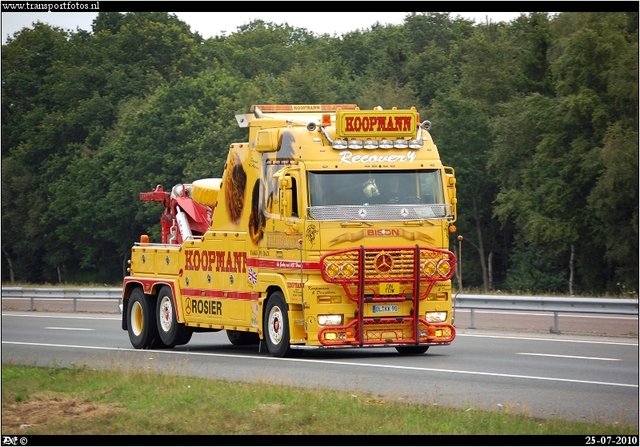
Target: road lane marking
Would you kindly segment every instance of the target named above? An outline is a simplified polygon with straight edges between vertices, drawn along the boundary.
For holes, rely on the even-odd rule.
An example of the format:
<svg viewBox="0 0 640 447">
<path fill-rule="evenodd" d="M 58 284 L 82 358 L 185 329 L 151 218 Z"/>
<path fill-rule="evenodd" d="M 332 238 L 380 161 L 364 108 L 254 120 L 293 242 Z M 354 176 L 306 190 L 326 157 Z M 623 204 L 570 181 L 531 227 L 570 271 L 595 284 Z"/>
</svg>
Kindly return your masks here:
<svg viewBox="0 0 640 447">
<path fill-rule="evenodd" d="M 21 314 L 5 312 L 2 312 L 2 316 L 22 317 L 35 318 L 41 318 L 64 319 L 75 319 L 98 320 L 113 320 L 122 321 L 122 316 L 112 317 L 108 317 L 84 315 L 74 316 L 76 315 L 52 314 L 45 315 L 43 314 L 39 315 L 35 314 Z"/>
<path fill-rule="evenodd" d="M 456 337 L 469 337 L 492 338 L 505 339 L 522 340 L 545 341 L 576 343 L 601 344 L 613 345 L 632 346 L 637 347 L 639 343 L 614 342 L 590 340 L 576 340 L 560 338 L 527 337 L 521 336 L 494 335 L 480 334 L 472 334 L 457 332 Z M 7 316 L 35 318 L 75 319 L 98 320 L 113 320 L 122 321 L 122 316 L 114 317 L 82 316 L 68 315 L 46 315 L 24 314 L 16 314 L 3 311 L 2 316 Z"/>
<path fill-rule="evenodd" d="M 563 358 L 580 359 L 595 360 L 612 361 L 621 361 L 621 359 L 609 358 L 589 357 L 581 356 L 559 355 L 552 354 L 534 353 L 516 353 L 519 355 L 541 356 L 548 357 L 556 357 Z"/>
<path fill-rule="evenodd" d="M 56 330 L 60 330 L 79 331 L 93 331 L 96 329 L 86 328 L 81 328 L 61 327 L 45 327 L 44 329 Z"/>
<path fill-rule="evenodd" d="M 614 342 L 590 340 L 582 340 L 564 339 L 560 338 L 556 339 L 550 338 L 533 337 L 515 336 L 497 335 L 475 334 L 459 333 L 456 333 L 456 337 L 468 337 L 489 338 L 522 340 L 554 342 L 580 343 L 613 345 L 632 346 L 637 347 L 639 343 Z"/>
<path fill-rule="evenodd" d="M 608 314 L 598 314 L 594 312 L 588 314 L 564 313 L 558 313 L 558 317 L 573 318 L 600 319 L 627 320 L 631 320 L 638 321 L 638 316 L 619 316 Z M 475 309 L 475 314 L 500 315 L 509 315 L 532 316 L 542 316 L 547 317 L 553 314 L 553 311 L 542 312 L 530 311 L 523 312 L 511 311 L 503 311 L 481 310 Z M 470 314 L 470 309 L 456 309 L 456 313 L 461 313 Z"/>
<path fill-rule="evenodd" d="M 130 348 L 114 348 L 90 346 L 34 343 L 2 341 L 3 344 L 44 347 L 55 347 L 126 352 L 137 352 L 144 355 L 155 354 L 159 355 L 166 354 L 170 355 L 213 357 L 241 359 L 242 360 L 299 363 L 309 363 L 325 365 L 351 366 L 372 368 L 419 371 L 452 374 L 459 374 L 533 380 L 563 382 L 583 384 L 638 388 L 638 384 L 631 384 L 560 378 L 484 372 L 445 369 L 369 363 L 349 362 L 293 358 L 282 358 L 259 356 L 227 354 L 205 353 L 191 351 L 141 350 Z"/>
</svg>

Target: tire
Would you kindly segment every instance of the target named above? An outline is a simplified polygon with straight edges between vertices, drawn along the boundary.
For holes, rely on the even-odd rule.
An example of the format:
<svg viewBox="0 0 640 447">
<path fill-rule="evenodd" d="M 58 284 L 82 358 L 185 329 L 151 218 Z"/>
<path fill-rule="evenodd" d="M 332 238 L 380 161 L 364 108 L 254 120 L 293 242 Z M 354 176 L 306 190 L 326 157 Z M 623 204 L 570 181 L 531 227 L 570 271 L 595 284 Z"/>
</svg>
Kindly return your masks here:
<svg viewBox="0 0 640 447">
<path fill-rule="evenodd" d="M 151 349 L 162 346 L 157 329 L 156 320 L 154 316 L 155 303 L 150 295 L 145 295 L 140 288 L 135 288 L 129 296 L 127 309 L 128 325 L 127 329 L 132 346 L 137 349 Z"/>
<path fill-rule="evenodd" d="M 184 326 L 181 323 L 181 327 L 182 325 L 184 329 L 182 332 L 181 337 L 177 342 L 176 345 L 184 345 L 188 343 L 191 339 L 194 332 L 193 328 L 188 327 Z"/>
<path fill-rule="evenodd" d="M 260 341 L 258 334 L 253 332 L 244 332 L 240 331 L 226 330 L 227 335 L 229 340 L 233 345 L 238 346 L 258 345 Z"/>
<path fill-rule="evenodd" d="M 289 325 L 287 307 L 282 293 L 279 291 L 272 294 L 267 303 L 264 319 L 264 336 L 266 345 L 269 353 L 274 357 L 290 357 L 296 354 L 290 347 Z"/>
<path fill-rule="evenodd" d="M 187 344 L 190 339 L 193 331 L 182 323 L 179 323 L 176 316 L 175 305 L 171 288 L 167 286 L 162 286 L 159 291 L 157 300 L 156 315 L 157 329 L 161 340 L 167 348 L 171 348 L 177 345 Z"/>
<path fill-rule="evenodd" d="M 406 355 L 415 355 L 424 354 L 429 348 L 429 346 L 398 346 L 394 348 L 401 354 Z"/>
</svg>

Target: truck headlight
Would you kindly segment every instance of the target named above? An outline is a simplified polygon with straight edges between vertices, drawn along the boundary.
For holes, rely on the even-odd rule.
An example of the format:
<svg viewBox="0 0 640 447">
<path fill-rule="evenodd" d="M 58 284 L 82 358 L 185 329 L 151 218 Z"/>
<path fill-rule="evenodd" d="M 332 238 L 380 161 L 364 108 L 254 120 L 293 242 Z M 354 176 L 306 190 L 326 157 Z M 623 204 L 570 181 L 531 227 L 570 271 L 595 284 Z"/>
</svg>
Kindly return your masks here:
<svg viewBox="0 0 640 447">
<path fill-rule="evenodd" d="M 447 312 L 443 312 L 426 312 L 425 318 L 428 323 L 440 323 L 446 321 L 447 316 Z"/>
<path fill-rule="evenodd" d="M 322 326 L 338 326 L 343 324 L 343 315 L 318 315 L 317 318 L 318 324 Z"/>
</svg>

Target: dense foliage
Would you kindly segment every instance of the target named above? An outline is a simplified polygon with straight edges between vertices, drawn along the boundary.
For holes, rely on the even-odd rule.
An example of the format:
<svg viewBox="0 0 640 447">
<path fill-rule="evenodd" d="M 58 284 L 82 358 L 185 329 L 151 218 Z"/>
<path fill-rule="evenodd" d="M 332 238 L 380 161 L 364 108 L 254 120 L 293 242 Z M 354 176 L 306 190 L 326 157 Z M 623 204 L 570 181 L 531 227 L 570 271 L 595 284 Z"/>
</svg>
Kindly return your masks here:
<svg viewBox="0 0 640 447">
<path fill-rule="evenodd" d="M 432 132 L 445 164 L 455 167 L 458 179 L 460 244 L 455 240 L 451 249 L 464 251 L 464 288 L 536 293 L 638 295 L 638 13 L 528 13 L 511 22 L 476 24 L 448 13 L 409 13 L 402 25 L 378 25 L 339 36 L 315 35 L 305 29 L 256 20 L 227 35 L 206 40 L 171 13 L 102 13 L 94 20 L 92 32 L 63 30 L 40 23 L 17 32 L 2 49 L 2 280 L 38 283 L 117 283 L 124 277 L 130 246 L 143 233 L 158 234 L 159 206 L 139 201 L 137 193 L 206 177 L 220 177 L 229 144 L 246 138 L 233 117 L 255 103 L 357 103 L 362 108 L 416 107 L 433 125 Z"/>
</svg>

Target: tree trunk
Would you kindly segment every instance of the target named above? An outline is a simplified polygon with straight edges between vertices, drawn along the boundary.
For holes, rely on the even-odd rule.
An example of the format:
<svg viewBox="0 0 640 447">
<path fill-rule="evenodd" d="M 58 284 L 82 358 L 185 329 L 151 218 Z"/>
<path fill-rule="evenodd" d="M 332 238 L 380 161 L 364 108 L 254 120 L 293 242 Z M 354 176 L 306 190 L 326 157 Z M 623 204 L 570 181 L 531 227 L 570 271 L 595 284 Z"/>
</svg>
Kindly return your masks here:
<svg viewBox="0 0 640 447">
<path fill-rule="evenodd" d="M 493 261 L 493 252 L 490 252 L 488 258 L 488 281 L 489 291 L 493 291 L 493 269 L 492 265 Z"/>
<path fill-rule="evenodd" d="M 574 244 L 570 244 L 570 252 L 569 269 L 570 273 L 569 278 L 569 290 L 570 296 L 573 296 L 574 294 L 573 286 L 574 282 L 574 272 L 575 252 L 575 248 Z"/>
<path fill-rule="evenodd" d="M 11 284 L 14 284 L 15 282 L 14 272 L 11 258 L 9 256 L 7 251 L 3 245 L 2 250 L 7 260 L 8 266 L 9 266 L 10 280 Z"/>
<path fill-rule="evenodd" d="M 476 231 L 478 240 L 477 251 L 478 249 L 483 275 L 483 284 L 484 292 L 489 292 L 489 277 L 488 273 L 487 264 L 484 254 L 483 238 L 482 234 L 480 217 L 479 216 L 477 204 L 475 195 L 473 195 L 473 202 L 474 216 L 476 227 Z"/>
</svg>

